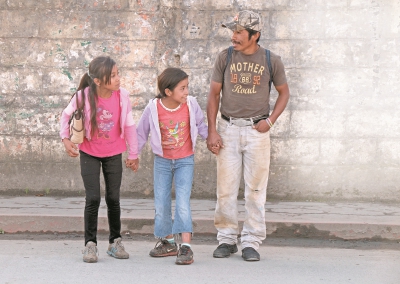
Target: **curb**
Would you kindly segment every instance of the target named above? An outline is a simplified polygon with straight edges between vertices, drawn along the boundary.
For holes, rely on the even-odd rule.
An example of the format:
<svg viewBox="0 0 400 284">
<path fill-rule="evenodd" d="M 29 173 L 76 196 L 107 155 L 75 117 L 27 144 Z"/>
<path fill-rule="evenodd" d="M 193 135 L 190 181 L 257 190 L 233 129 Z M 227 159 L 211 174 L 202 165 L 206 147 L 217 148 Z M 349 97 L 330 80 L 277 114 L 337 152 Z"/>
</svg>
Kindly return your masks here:
<svg viewBox="0 0 400 284">
<path fill-rule="evenodd" d="M 330 223 L 320 223 L 266 222 L 266 229 L 267 237 L 292 238 L 329 239 L 352 240 L 383 240 L 396 241 L 400 239 L 400 225 L 390 225 L 359 223 L 360 224 Z M 83 217 L 71 216 L 20 216 L 2 215 L 0 218 L 0 229 L 6 234 L 29 233 L 47 233 L 51 234 L 56 233 L 61 234 L 84 233 L 84 222 Z M 154 230 L 154 219 L 139 218 L 135 219 L 129 218 L 121 218 L 121 229 L 123 234 L 153 234 Z M 193 219 L 194 234 L 216 235 L 217 231 L 214 226 L 213 220 L 201 219 Z M 98 232 L 108 232 L 108 222 L 107 217 L 98 217 Z M 239 227 L 241 228 L 243 223 L 239 221 Z"/>
</svg>

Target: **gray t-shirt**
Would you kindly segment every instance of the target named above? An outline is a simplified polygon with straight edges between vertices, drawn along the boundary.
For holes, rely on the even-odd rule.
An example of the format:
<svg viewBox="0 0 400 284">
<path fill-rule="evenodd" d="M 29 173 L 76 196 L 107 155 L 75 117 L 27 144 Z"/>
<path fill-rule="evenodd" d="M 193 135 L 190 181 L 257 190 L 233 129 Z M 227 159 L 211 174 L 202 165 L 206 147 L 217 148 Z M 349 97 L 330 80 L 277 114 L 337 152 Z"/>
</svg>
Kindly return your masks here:
<svg viewBox="0 0 400 284">
<path fill-rule="evenodd" d="M 270 108 L 269 103 L 270 96 L 269 89 L 269 84 L 270 75 L 269 73 L 265 49 L 260 47 L 254 54 L 246 55 L 238 51 L 233 51 L 231 60 L 226 69 L 225 75 L 223 78 L 226 63 L 228 48 L 219 53 L 215 62 L 211 80 L 219 83 L 223 82 L 221 102 L 221 113 L 228 117 L 243 118 L 255 117 L 261 115 L 269 115 Z M 270 54 L 273 76 L 273 85 L 278 86 L 287 83 L 284 66 L 279 56 L 271 52 Z"/>
</svg>

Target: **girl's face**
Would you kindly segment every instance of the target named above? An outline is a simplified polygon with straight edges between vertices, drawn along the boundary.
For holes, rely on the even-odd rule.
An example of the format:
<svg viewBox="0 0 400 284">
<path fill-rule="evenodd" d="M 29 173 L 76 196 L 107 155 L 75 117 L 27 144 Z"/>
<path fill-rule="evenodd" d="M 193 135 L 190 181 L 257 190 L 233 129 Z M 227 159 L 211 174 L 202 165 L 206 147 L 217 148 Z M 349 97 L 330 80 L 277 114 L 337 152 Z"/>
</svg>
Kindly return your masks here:
<svg viewBox="0 0 400 284">
<path fill-rule="evenodd" d="M 102 83 L 106 81 L 104 76 L 104 78 L 103 81 L 100 86 L 110 91 L 115 91 L 119 89 L 120 87 L 120 78 L 118 68 L 115 64 L 114 66 L 111 73 L 110 80 L 109 84 Z"/>
<path fill-rule="evenodd" d="M 188 78 L 185 78 L 177 84 L 175 88 L 172 91 L 168 89 L 167 88 L 166 93 L 169 99 L 179 104 L 188 102 L 187 101 L 187 97 L 189 93 L 188 84 Z"/>
</svg>

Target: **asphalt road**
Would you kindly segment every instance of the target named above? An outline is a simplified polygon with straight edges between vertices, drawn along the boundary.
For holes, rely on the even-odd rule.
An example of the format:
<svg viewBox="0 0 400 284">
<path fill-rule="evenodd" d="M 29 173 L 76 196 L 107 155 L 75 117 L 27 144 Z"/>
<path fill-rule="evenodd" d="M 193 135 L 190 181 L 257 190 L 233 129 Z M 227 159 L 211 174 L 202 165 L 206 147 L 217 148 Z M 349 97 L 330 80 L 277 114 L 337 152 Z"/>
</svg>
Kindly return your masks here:
<svg viewBox="0 0 400 284">
<path fill-rule="evenodd" d="M 175 257 L 159 258 L 152 258 L 147 255 L 156 243 L 152 236 L 125 236 L 123 242 L 130 255 L 129 260 L 118 260 L 108 256 L 106 252 L 108 244 L 106 236 L 100 234 L 98 243 L 99 253 L 99 263 L 87 264 L 82 261 L 83 238 L 79 235 L 30 235 L 26 234 L 10 235 L 0 235 L 0 283 L 166 283 L 278 283 L 282 284 L 289 283 L 358 283 L 362 284 L 375 283 L 400 284 L 400 244 L 392 242 L 377 242 L 295 239 L 269 239 L 260 248 L 261 262 L 244 262 L 239 252 L 226 259 L 213 259 L 212 253 L 217 244 L 213 236 L 195 236 L 193 246 L 195 262 L 188 266 L 174 265 Z"/>
</svg>

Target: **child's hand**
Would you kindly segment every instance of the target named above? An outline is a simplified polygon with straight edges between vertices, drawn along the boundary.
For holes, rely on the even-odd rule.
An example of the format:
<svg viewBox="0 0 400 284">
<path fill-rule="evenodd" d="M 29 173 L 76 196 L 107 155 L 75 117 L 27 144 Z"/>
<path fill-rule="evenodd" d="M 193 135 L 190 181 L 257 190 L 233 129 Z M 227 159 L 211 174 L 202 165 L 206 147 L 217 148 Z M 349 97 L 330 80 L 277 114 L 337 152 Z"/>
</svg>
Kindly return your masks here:
<svg viewBox="0 0 400 284">
<path fill-rule="evenodd" d="M 64 138 L 63 141 L 64 146 L 68 155 L 71 157 L 75 157 L 79 156 L 79 151 L 76 145 L 67 138 Z"/>
<path fill-rule="evenodd" d="M 213 145 L 211 148 L 211 152 L 216 155 L 218 155 L 221 148 L 221 145 L 218 141 L 217 144 Z"/>
<path fill-rule="evenodd" d="M 131 168 L 134 172 L 138 172 L 137 171 L 139 167 L 139 158 L 133 160 L 127 159 L 126 158 L 125 163 L 127 168 Z"/>
</svg>

